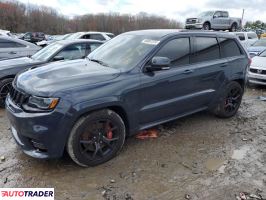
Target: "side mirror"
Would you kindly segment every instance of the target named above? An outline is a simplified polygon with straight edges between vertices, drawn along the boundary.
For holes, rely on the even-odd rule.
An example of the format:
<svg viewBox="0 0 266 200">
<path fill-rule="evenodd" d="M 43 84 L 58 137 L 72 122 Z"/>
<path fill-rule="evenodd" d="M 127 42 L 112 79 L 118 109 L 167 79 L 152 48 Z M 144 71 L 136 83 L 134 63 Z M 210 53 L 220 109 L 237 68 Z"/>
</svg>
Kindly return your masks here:
<svg viewBox="0 0 266 200">
<path fill-rule="evenodd" d="M 217 16 L 219 15 L 214 15 L 213 17 L 214 19 L 219 17 Z"/>
<path fill-rule="evenodd" d="M 146 67 L 147 71 L 155 71 L 166 70 L 170 69 L 171 60 L 167 57 L 153 57 L 151 61 L 151 65 Z"/>
<path fill-rule="evenodd" d="M 55 56 L 53 59 L 53 61 L 59 61 L 64 60 L 64 57 L 60 56 Z"/>
</svg>

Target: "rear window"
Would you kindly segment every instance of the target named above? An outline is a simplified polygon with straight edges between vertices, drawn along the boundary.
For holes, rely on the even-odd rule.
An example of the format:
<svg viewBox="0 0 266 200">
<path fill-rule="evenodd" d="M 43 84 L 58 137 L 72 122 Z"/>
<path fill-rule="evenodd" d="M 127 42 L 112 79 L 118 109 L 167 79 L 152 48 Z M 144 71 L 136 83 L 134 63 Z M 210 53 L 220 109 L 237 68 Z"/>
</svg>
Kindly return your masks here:
<svg viewBox="0 0 266 200">
<path fill-rule="evenodd" d="M 242 55 L 242 53 L 239 47 L 236 42 L 232 39 L 226 38 L 220 38 L 221 53 L 221 57 L 224 58 L 238 56 Z"/>
<path fill-rule="evenodd" d="M 192 63 L 202 62 L 206 61 L 215 60 L 220 58 L 220 53 L 219 46 L 218 42 L 216 38 L 208 37 L 196 37 L 194 41 L 195 47 L 195 52 L 192 56 Z"/>
</svg>

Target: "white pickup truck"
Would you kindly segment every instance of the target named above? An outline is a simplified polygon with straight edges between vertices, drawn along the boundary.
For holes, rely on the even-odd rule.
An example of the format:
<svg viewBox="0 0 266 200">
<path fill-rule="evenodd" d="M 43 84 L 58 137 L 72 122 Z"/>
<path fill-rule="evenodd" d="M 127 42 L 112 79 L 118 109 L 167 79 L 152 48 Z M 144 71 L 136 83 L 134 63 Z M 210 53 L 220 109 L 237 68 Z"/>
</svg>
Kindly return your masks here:
<svg viewBox="0 0 266 200">
<path fill-rule="evenodd" d="M 229 13 L 226 11 L 208 11 L 201 13 L 198 17 L 194 18 L 187 18 L 185 24 L 185 28 L 188 29 L 197 29 L 212 30 L 210 29 L 217 30 L 228 30 L 233 32 L 237 31 L 237 29 L 241 28 L 242 23 L 240 18 L 237 18 L 229 17 Z"/>
</svg>

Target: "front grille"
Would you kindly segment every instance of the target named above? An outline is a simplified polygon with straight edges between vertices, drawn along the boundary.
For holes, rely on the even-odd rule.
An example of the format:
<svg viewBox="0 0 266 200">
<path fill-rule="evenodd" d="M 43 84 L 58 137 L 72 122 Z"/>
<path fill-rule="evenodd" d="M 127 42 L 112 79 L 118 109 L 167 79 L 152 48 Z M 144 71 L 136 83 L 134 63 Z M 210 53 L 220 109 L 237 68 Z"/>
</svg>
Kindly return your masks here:
<svg viewBox="0 0 266 200">
<path fill-rule="evenodd" d="M 19 91 L 13 87 L 12 87 L 9 93 L 11 99 L 16 105 L 20 106 L 27 101 L 28 97 L 29 97 L 28 95 L 24 93 Z"/>
<path fill-rule="evenodd" d="M 258 74 L 262 74 L 265 75 L 266 74 L 266 70 L 256 69 L 250 68 L 250 72 Z"/>
</svg>

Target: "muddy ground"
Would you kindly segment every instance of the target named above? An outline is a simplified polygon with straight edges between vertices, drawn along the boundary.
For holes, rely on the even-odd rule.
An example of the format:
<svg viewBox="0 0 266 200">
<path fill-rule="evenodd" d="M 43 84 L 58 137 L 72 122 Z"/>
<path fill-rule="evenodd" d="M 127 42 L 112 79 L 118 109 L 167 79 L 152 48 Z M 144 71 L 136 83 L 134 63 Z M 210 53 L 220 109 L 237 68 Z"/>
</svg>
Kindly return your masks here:
<svg viewBox="0 0 266 200">
<path fill-rule="evenodd" d="M 260 195 L 266 199 L 266 102 L 258 100 L 258 96 L 266 94 L 266 87 L 255 87 L 247 90 L 242 104 L 237 116 L 230 119 L 219 119 L 206 112 L 200 113 L 159 126 L 159 137 L 155 139 L 141 140 L 133 138 L 129 138 L 119 156 L 105 164 L 92 168 L 81 168 L 77 166 L 66 156 L 62 159 L 46 161 L 33 159 L 23 154 L 16 145 L 10 133 L 8 121 L 4 110 L 0 110 L 0 156 L 5 156 L 5 161 L 0 162 L 0 187 L 55 187 L 56 200 L 68 199 L 83 200 L 106 199 L 132 199 L 143 200 L 148 199 L 169 200 L 190 199 L 213 200 L 234 200 L 241 191 Z"/>
</svg>

